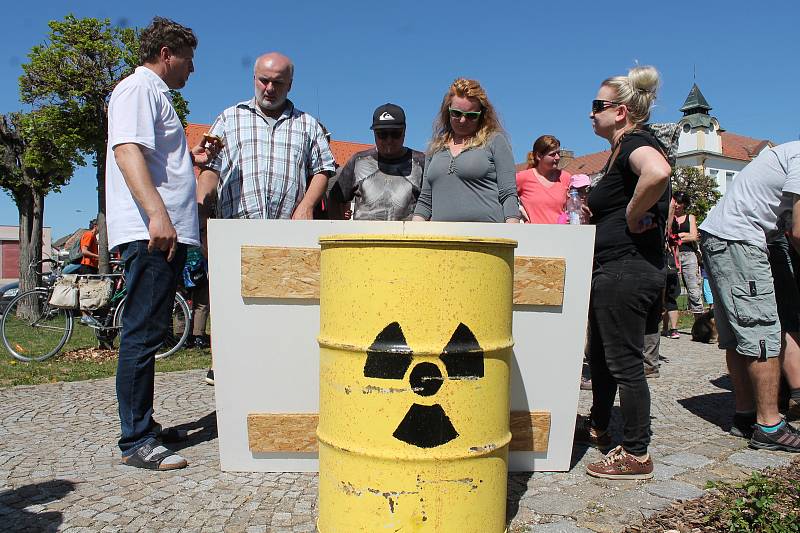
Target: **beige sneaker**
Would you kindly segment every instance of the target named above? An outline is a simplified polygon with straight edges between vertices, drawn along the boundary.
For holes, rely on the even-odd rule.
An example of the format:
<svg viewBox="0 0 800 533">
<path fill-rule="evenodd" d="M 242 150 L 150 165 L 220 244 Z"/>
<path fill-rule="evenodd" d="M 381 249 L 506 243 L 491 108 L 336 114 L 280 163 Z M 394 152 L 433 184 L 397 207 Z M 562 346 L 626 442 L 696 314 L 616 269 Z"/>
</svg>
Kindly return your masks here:
<svg viewBox="0 0 800 533">
<path fill-rule="evenodd" d="M 621 446 L 617 446 L 608 453 L 604 459 L 598 462 L 589 464 L 586 468 L 588 475 L 595 477 L 609 479 L 624 479 L 628 480 L 649 479 L 653 477 L 653 464 L 652 459 L 648 456 L 646 461 L 641 461 L 637 459 L 632 455 L 627 453 Z"/>
</svg>

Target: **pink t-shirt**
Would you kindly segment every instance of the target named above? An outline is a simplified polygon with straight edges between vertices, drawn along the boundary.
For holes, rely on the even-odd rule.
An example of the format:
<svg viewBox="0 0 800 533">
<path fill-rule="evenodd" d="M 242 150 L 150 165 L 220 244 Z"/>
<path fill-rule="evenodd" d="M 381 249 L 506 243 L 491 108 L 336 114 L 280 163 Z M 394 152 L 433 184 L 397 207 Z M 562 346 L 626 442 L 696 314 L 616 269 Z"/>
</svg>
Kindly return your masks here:
<svg viewBox="0 0 800 533">
<path fill-rule="evenodd" d="M 530 223 L 543 224 L 557 224 L 559 215 L 563 212 L 570 181 L 570 174 L 562 170 L 558 181 L 554 182 L 549 186 L 545 186 L 537 177 L 532 168 L 516 173 L 516 180 L 519 199 L 529 218 Z"/>
</svg>

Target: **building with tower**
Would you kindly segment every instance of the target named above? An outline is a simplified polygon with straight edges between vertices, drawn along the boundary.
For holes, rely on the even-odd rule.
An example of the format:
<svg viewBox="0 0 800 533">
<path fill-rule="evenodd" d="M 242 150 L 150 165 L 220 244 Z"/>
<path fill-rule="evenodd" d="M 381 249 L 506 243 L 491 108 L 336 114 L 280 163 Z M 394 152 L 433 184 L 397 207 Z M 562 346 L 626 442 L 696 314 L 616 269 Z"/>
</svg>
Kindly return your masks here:
<svg viewBox="0 0 800 533">
<path fill-rule="evenodd" d="M 726 131 L 716 117 L 709 115 L 712 108 L 695 82 L 692 87 L 680 111 L 684 114 L 678 121 L 681 131 L 678 151 L 677 166 L 700 168 L 705 174 L 714 178 L 720 192 L 724 194 L 728 186 L 743 168 L 764 149 L 776 145 L 772 141 L 765 139 L 757 139 Z M 607 150 L 570 159 L 563 163 L 564 169 L 573 174 L 578 173 L 594 175 L 601 171 L 611 152 Z"/>
</svg>

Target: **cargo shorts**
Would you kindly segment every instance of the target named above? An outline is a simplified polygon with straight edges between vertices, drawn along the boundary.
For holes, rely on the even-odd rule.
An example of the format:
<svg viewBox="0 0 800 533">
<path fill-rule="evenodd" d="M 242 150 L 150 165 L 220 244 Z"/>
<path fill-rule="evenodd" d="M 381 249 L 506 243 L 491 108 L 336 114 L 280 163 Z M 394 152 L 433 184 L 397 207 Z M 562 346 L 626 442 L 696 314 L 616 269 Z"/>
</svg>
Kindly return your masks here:
<svg viewBox="0 0 800 533">
<path fill-rule="evenodd" d="M 742 355 L 760 358 L 778 357 L 781 345 L 781 327 L 779 322 L 772 274 L 767 254 L 757 246 L 741 241 L 729 241 L 701 231 L 701 248 L 714 299 L 714 309 L 720 349 L 734 349 Z"/>
</svg>

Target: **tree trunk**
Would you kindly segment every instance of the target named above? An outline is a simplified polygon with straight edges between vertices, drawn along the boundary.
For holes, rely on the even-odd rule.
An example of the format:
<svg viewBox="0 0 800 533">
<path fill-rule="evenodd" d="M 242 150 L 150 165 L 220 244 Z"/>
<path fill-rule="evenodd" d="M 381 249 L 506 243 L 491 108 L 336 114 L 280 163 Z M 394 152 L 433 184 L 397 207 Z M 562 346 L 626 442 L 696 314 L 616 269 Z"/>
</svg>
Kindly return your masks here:
<svg viewBox="0 0 800 533">
<path fill-rule="evenodd" d="M 42 260 L 42 237 L 44 202 L 44 195 L 31 189 L 26 189 L 15 197 L 19 214 L 19 289 L 20 293 L 40 285 L 41 279 L 41 267 L 31 269 L 30 265 Z M 18 309 L 23 313 L 34 313 L 38 311 L 34 309 Z"/>
<path fill-rule="evenodd" d="M 98 151 L 95 156 L 97 160 L 97 172 L 96 177 L 97 181 L 98 203 L 98 212 L 97 216 L 98 230 L 98 248 L 99 262 L 98 267 L 99 273 L 110 273 L 110 265 L 109 261 L 110 257 L 108 246 L 108 239 L 106 223 L 105 177 L 105 153 Z"/>
</svg>

